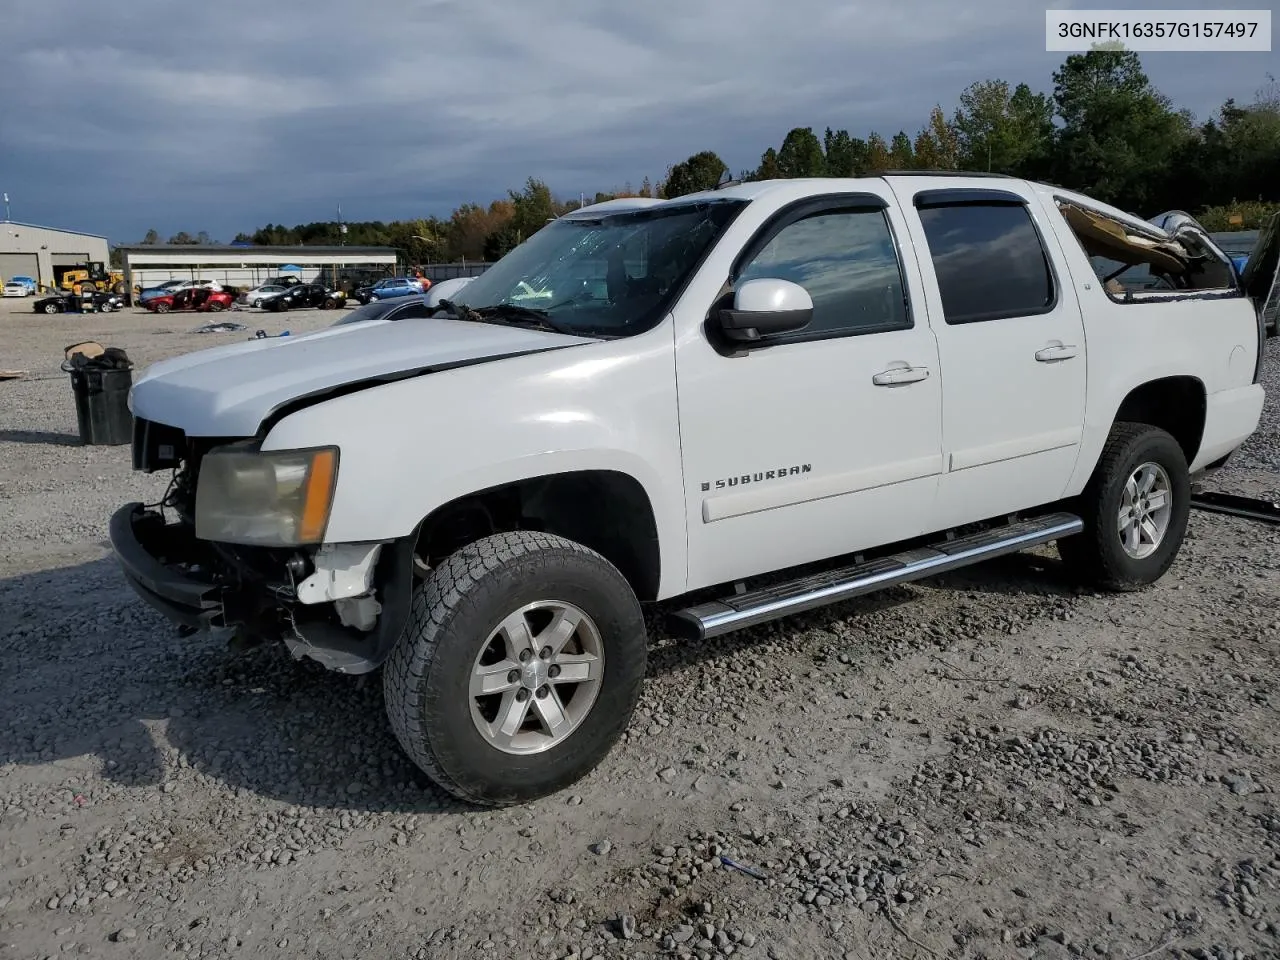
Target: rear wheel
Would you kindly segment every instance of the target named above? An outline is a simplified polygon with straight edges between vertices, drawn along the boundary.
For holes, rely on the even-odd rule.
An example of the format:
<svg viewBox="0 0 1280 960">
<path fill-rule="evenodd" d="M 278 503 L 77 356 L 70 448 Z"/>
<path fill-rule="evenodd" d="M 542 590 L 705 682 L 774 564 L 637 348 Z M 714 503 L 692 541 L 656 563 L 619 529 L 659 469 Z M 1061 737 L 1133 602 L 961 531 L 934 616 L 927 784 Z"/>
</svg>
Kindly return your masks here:
<svg viewBox="0 0 1280 960">
<path fill-rule="evenodd" d="M 1077 504 L 1086 527 L 1081 534 L 1059 541 L 1058 550 L 1070 573 L 1091 585 L 1113 591 L 1137 590 L 1154 582 L 1165 574 L 1175 559 L 1185 535 L 1190 509 L 1191 488 L 1188 467 L 1182 448 L 1168 432 L 1146 424 L 1120 422 L 1114 426 L 1095 471 Z"/>
<path fill-rule="evenodd" d="M 604 758 L 626 727 L 639 696 L 647 658 L 647 637 L 641 607 L 626 580 L 607 559 L 579 544 L 545 533 L 517 532 L 491 536 L 464 547 L 437 567 L 417 590 L 409 624 L 384 668 L 384 695 L 395 736 L 415 763 L 445 790 L 466 801 L 493 807 L 524 802 L 558 791 L 585 776 Z"/>
</svg>

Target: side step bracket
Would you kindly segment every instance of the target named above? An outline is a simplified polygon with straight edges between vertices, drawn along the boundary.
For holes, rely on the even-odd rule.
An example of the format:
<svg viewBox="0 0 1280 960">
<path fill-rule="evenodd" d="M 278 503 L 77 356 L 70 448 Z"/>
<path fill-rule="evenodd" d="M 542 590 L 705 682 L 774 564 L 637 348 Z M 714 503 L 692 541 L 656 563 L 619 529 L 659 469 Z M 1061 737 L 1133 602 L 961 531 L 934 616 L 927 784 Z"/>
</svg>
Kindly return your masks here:
<svg viewBox="0 0 1280 960">
<path fill-rule="evenodd" d="M 888 587 L 933 576 L 1082 532 L 1083 521 L 1070 513 L 1053 513 L 973 534 L 842 567 L 756 590 L 689 607 L 672 614 L 672 630 L 690 639 L 707 639 L 876 591 Z"/>
</svg>

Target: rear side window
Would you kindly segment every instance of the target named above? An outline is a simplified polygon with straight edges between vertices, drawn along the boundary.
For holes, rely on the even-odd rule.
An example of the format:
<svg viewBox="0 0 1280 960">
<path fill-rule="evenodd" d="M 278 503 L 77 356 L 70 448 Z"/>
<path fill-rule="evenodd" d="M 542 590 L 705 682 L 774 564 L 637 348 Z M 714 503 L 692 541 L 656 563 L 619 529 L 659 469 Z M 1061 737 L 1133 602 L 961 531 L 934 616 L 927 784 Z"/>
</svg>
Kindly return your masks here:
<svg viewBox="0 0 1280 960">
<path fill-rule="evenodd" d="M 946 324 L 960 324 L 1049 313 L 1056 301 L 1054 279 L 1039 234 L 1026 208 L 1019 203 L 991 202 L 925 206 L 919 210 L 940 290 Z"/>
</svg>

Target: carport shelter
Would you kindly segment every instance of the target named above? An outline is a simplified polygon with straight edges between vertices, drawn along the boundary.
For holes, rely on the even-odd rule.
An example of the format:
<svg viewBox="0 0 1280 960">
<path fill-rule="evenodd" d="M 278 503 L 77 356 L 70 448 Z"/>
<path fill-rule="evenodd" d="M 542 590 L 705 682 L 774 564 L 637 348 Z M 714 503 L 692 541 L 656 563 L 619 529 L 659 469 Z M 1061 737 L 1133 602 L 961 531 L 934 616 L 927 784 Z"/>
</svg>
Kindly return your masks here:
<svg viewBox="0 0 1280 960">
<path fill-rule="evenodd" d="M 190 279 L 212 281 L 234 287 L 253 287 L 275 276 L 291 274 L 306 282 L 320 282 L 334 287 L 343 278 L 362 280 L 395 274 L 398 263 L 397 250 L 391 247 L 335 246 L 302 246 L 174 245 L 165 244 L 119 247 L 126 289 L 131 295 L 135 288 L 147 288 L 171 279 Z"/>
</svg>

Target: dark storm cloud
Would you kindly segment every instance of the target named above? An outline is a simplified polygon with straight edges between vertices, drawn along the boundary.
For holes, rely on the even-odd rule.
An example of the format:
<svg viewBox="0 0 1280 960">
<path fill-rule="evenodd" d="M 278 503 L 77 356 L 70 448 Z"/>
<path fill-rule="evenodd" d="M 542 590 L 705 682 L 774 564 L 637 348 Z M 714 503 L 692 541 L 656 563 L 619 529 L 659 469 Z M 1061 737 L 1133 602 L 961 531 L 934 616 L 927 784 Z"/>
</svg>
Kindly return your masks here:
<svg viewBox="0 0 1280 960">
<path fill-rule="evenodd" d="M 998 76 L 1048 91 L 1060 55 L 1044 52 L 1044 8 L 984 0 L 963 5 L 945 0 L 835 4 L 825 0 L 656 0 L 646 5 L 547 0 L 535 4 L 402 0 L 231 0 L 194 4 L 141 0 L 96 7 L 79 0 L 24 0 L 7 19 L 6 55 L 0 59 L 0 89 L 16 92 L 0 121 L 0 187 L 12 194 L 15 218 L 107 233 L 116 241 L 135 241 L 152 225 L 162 232 L 208 230 L 221 239 L 270 221 L 289 223 L 330 218 L 341 200 L 345 217 L 362 219 L 446 213 L 463 200 L 488 201 L 535 175 L 566 196 L 660 178 L 668 165 L 700 149 L 715 149 L 737 173 L 796 125 L 915 133 L 936 102 L 950 114 L 960 89 L 975 80 Z M 1177 102 L 1205 118 L 1228 96 L 1248 101 L 1273 63 L 1272 54 L 1145 54 L 1152 79 Z"/>
</svg>

